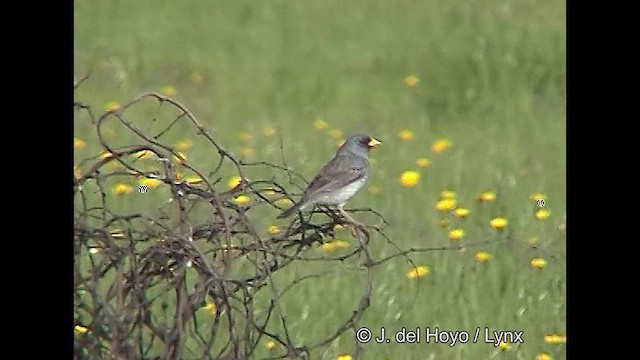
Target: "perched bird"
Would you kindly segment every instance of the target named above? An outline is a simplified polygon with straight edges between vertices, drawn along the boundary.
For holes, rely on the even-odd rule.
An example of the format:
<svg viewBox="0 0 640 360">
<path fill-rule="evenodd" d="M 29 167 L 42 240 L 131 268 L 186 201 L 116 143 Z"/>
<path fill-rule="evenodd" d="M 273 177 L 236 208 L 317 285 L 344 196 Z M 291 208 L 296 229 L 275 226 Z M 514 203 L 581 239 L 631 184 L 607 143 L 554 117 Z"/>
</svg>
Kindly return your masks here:
<svg viewBox="0 0 640 360">
<path fill-rule="evenodd" d="M 348 138 L 337 151 L 335 156 L 326 164 L 308 185 L 303 194 L 301 199 L 290 208 L 281 213 L 277 218 L 285 218 L 311 204 L 337 206 L 342 215 L 348 219 L 353 220 L 343 209 L 344 203 L 352 197 L 364 184 L 369 174 L 369 167 L 368 154 L 370 149 L 380 144 L 380 141 L 363 134 L 357 134 Z"/>
</svg>

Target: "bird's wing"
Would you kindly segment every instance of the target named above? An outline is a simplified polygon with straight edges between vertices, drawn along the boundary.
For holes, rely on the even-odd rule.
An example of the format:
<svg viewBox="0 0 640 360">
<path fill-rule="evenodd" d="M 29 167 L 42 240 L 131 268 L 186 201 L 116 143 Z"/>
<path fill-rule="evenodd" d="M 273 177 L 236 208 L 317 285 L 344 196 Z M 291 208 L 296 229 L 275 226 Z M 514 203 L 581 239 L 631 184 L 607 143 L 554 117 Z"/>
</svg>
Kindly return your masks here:
<svg viewBox="0 0 640 360">
<path fill-rule="evenodd" d="M 336 156 L 323 167 L 318 174 L 309 184 L 303 195 L 301 202 L 311 199 L 324 193 L 328 193 L 345 186 L 366 176 L 368 164 L 367 160 L 358 157 Z"/>
</svg>

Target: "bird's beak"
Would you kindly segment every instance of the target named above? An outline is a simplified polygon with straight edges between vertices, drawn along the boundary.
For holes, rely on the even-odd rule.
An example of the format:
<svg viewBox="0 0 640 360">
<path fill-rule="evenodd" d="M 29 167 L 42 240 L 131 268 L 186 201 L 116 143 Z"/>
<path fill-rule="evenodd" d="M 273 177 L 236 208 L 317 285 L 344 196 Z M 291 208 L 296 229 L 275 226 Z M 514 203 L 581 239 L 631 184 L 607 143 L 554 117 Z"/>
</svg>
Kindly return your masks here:
<svg viewBox="0 0 640 360">
<path fill-rule="evenodd" d="M 370 138 L 370 140 L 367 145 L 368 145 L 369 148 L 372 148 L 376 146 L 381 144 L 381 142 L 376 139 L 372 138 Z"/>
</svg>

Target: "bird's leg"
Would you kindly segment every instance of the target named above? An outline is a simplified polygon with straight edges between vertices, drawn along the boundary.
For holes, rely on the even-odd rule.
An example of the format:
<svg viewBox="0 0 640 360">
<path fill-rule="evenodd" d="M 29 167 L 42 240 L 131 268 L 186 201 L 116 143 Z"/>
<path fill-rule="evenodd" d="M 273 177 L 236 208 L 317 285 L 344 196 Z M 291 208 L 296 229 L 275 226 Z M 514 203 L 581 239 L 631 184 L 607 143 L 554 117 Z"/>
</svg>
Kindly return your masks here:
<svg viewBox="0 0 640 360">
<path fill-rule="evenodd" d="M 344 210 L 343 206 L 342 204 L 337 207 L 340 213 L 345 219 L 348 222 L 357 227 L 364 228 L 365 226 L 361 223 L 356 220 Z"/>
</svg>

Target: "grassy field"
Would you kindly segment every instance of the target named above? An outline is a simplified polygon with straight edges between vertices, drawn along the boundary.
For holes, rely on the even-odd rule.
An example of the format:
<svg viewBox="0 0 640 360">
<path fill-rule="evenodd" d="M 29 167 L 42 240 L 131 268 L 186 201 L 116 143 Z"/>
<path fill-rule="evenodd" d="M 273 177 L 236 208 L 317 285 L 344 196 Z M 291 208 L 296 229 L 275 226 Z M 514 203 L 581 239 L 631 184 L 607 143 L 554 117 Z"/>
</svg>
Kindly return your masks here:
<svg viewBox="0 0 640 360">
<path fill-rule="evenodd" d="M 436 251 L 410 254 L 414 264 L 428 267 L 429 273 L 415 281 L 406 277 L 412 266 L 401 256 L 375 269 L 372 303 L 361 322 L 377 335 L 383 326 L 390 335 L 403 328 L 426 328 L 468 332 L 472 339 L 476 329 L 523 331 L 523 343 L 511 343 L 504 349 L 480 342 L 461 344 L 365 344 L 364 359 L 565 359 L 567 347 L 544 336 L 566 334 L 566 238 L 565 3 L 551 0 L 397 1 L 184 1 L 75 2 L 75 77 L 91 74 L 74 95 L 98 112 L 115 103 L 123 104 L 145 91 L 164 92 L 186 105 L 228 150 L 244 160 L 282 163 L 280 139 L 286 156 L 286 164 L 309 180 L 333 154 L 339 141 L 352 132 L 365 132 L 383 142 L 371 155 L 372 171 L 366 188 L 350 201 L 349 208 L 375 208 L 390 223 L 384 231 L 400 249 L 466 244 L 466 251 Z M 282 300 L 292 337 L 305 344 L 335 331 L 335 325 L 351 313 L 362 289 L 362 276 L 352 263 L 335 270 L 337 275 L 315 283 L 310 281 Z M 75 119 L 75 137 L 83 141 L 75 149 L 75 163 L 102 152 L 89 121 Z M 195 145 L 184 153 L 199 169 L 212 170 L 211 147 L 199 147 L 195 134 L 177 130 L 174 141 L 190 139 Z M 353 332 L 348 332 L 329 346 L 312 354 L 314 358 L 337 359 L 340 354 L 353 354 Z M 454 192 L 458 206 L 471 210 L 466 220 L 442 212 L 434 207 L 445 190 Z M 375 259 L 398 252 L 394 246 L 375 234 L 370 247 Z M 535 219 L 536 204 L 529 195 L 543 193 L 549 218 Z M 114 205 L 121 209 L 152 207 L 151 201 L 118 199 Z M 322 269 L 322 263 L 288 268 L 290 278 Z M 400 183 L 400 174 L 413 170 L 421 175 L 415 187 Z M 257 221 L 264 227 L 287 224 L 272 212 Z M 502 232 L 490 227 L 491 218 L 505 217 L 509 224 Z M 128 143 L 130 136 L 115 126 L 111 130 L 115 142 Z M 450 241 L 448 232 L 456 227 L 465 231 L 463 239 Z M 495 200 L 484 202 L 477 200 L 482 192 L 495 192 Z M 543 269 L 531 265 L 534 257 L 547 261 Z M 449 141 L 445 150 L 431 147 L 438 140 Z M 491 255 L 484 263 L 475 258 L 481 250 Z M 275 352 L 262 347 L 258 359 Z M 418 158 L 428 158 L 427 167 L 416 164 Z M 354 242 L 347 231 L 341 239 Z M 257 171 L 253 177 L 271 176 Z"/>
</svg>

